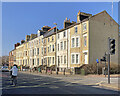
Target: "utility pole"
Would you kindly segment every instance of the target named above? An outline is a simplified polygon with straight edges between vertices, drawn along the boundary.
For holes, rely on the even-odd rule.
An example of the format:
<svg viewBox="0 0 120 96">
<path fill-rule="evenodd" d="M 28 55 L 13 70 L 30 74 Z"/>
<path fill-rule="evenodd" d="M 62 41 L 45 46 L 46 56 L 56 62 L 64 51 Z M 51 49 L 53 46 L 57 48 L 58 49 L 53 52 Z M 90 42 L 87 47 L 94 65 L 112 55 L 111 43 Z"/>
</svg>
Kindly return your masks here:
<svg viewBox="0 0 120 96">
<path fill-rule="evenodd" d="M 110 84 L 110 37 L 108 37 L 108 84 Z"/>
<path fill-rule="evenodd" d="M 106 76 L 106 59 L 107 53 L 105 51 L 105 78 Z"/>
<path fill-rule="evenodd" d="M 112 19 L 113 17 L 113 0 L 112 1 Z"/>
<path fill-rule="evenodd" d="M 99 67 L 97 62 L 97 74 L 98 76 L 98 72 L 99 68 L 98 70 Z"/>
</svg>

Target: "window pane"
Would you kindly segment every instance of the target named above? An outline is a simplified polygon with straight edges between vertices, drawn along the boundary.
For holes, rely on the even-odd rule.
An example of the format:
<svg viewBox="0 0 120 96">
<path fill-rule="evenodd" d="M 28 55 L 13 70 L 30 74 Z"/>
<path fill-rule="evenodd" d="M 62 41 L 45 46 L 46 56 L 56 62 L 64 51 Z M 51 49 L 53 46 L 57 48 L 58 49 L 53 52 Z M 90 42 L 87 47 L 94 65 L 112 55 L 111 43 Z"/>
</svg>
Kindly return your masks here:
<svg viewBox="0 0 120 96">
<path fill-rule="evenodd" d="M 77 27 L 75 27 L 75 33 L 77 33 Z"/>
<path fill-rule="evenodd" d="M 51 51 L 51 44 L 50 46 L 50 53 Z"/>
<path fill-rule="evenodd" d="M 74 42 L 75 42 L 74 38 L 72 38 L 72 47 L 74 47 Z"/>
<path fill-rule="evenodd" d="M 84 45 L 86 48 L 87 42 L 87 36 L 84 36 Z"/>
<path fill-rule="evenodd" d="M 64 64 L 66 64 L 66 56 L 64 56 Z"/>
<path fill-rule="evenodd" d="M 52 41 L 54 41 L 54 37 L 52 35 Z"/>
<path fill-rule="evenodd" d="M 39 56 L 39 48 L 37 48 L 37 52 Z"/>
<path fill-rule="evenodd" d="M 85 22 L 83 25 L 83 30 L 85 31 L 87 29 L 86 24 Z"/>
<path fill-rule="evenodd" d="M 62 60 L 63 57 L 61 55 L 61 65 L 63 62 L 63 58 Z"/>
<path fill-rule="evenodd" d="M 66 32 L 63 32 L 63 37 L 66 37 Z"/>
<path fill-rule="evenodd" d="M 76 54 L 76 63 L 78 63 L 78 54 Z"/>
<path fill-rule="evenodd" d="M 49 51 L 49 46 L 48 48 L 48 53 Z"/>
<path fill-rule="evenodd" d="M 53 53 L 54 51 L 54 44 L 53 46 Z"/>
<path fill-rule="evenodd" d="M 58 52 L 59 50 L 59 43 L 58 45 Z"/>
<path fill-rule="evenodd" d="M 50 65 L 51 63 L 51 56 L 50 58 Z"/>
<path fill-rule="evenodd" d="M 78 42 L 79 42 L 77 37 L 76 40 L 76 47 L 78 47 Z"/>
<path fill-rule="evenodd" d="M 61 51 L 63 48 L 63 42 L 61 42 Z"/>
<path fill-rule="evenodd" d="M 37 60 L 37 64 L 39 65 L 39 57 Z"/>
<path fill-rule="evenodd" d="M 64 49 L 66 49 L 66 41 L 64 41 Z"/>
<path fill-rule="evenodd" d="M 48 37 L 48 41 L 49 43 L 49 39 Z"/>
<path fill-rule="evenodd" d="M 72 63 L 74 63 L 74 53 L 72 56 Z"/>
<path fill-rule="evenodd" d="M 53 58 L 53 65 L 54 63 L 54 56 Z"/>
</svg>

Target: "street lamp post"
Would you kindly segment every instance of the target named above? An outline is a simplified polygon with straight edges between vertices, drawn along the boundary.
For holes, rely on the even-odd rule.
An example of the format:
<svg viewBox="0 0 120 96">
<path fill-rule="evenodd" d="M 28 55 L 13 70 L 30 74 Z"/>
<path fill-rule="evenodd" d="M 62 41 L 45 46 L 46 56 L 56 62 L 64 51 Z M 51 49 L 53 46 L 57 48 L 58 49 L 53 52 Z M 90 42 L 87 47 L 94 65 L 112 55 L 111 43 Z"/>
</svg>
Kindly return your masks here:
<svg viewBox="0 0 120 96">
<path fill-rule="evenodd" d="M 56 44 L 55 42 L 56 48 L 56 58 L 55 56 L 56 62 L 56 74 L 58 74 L 57 65 L 57 24 L 55 22 L 54 25 L 56 25 Z"/>
</svg>

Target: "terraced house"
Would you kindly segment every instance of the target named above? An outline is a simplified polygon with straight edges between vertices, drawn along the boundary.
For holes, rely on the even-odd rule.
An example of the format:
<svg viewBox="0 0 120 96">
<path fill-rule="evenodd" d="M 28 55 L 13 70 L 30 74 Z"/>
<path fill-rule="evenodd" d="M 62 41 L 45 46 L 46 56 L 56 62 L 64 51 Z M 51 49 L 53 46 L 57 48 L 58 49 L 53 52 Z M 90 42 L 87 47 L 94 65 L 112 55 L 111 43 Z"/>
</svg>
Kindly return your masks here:
<svg viewBox="0 0 120 96">
<path fill-rule="evenodd" d="M 116 43 L 115 51 L 116 49 L 115 55 L 111 55 L 111 62 L 115 64 L 119 64 L 120 62 L 120 46 L 119 42 L 120 38 L 119 27 L 118 23 L 105 11 L 103 11 L 95 15 L 90 14 L 82 12 L 79 11 L 77 15 L 77 22 L 72 21 L 70 23 L 70 19 L 66 18 L 64 21 L 64 28 L 60 30 L 57 29 L 57 33 L 56 31 L 56 27 L 52 28 L 48 26 L 44 26 L 43 25 L 42 30 L 38 30 L 38 34 L 34 34 L 28 35 L 27 34 L 25 42 L 23 39 L 21 42 L 21 44 L 17 43 L 14 50 L 16 53 L 17 54 L 13 56 L 17 59 L 15 63 L 20 66 L 28 66 L 32 68 L 40 66 L 45 65 L 48 67 L 54 66 L 56 65 L 59 70 L 59 71 L 63 71 L 65 69 L 70 69 L 74 72 L 76 68 L 80 68 L 82 65 L 96 63 L 96 59 L 100 59 L 105 53 L 108 49 L 108 37 L 114 38 Z M 57 45 L 57 50 L 56 48 Z"/>
</svg>

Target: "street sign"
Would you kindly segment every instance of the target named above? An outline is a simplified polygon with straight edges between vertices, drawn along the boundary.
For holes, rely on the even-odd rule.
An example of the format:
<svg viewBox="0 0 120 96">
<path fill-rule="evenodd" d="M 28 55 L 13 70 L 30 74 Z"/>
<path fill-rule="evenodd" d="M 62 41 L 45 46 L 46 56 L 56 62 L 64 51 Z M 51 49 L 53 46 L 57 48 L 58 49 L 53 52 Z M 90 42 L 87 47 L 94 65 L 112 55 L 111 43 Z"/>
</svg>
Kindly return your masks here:
<svg viewBox="0 0 120 96">
<path fill-rule="evenodd" d="M 96 62 L 99 63 L 99 59 L 96 59 Z"/>
</svg>

